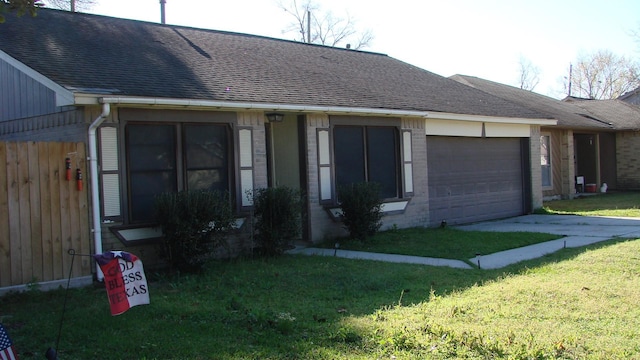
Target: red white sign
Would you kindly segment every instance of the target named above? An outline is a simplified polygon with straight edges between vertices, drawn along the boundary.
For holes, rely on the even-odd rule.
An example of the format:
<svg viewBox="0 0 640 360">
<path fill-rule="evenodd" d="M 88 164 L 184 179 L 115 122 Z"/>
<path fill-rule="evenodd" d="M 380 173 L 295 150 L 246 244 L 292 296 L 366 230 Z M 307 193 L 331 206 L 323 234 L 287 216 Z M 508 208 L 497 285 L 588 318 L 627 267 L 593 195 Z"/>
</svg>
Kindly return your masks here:
<svg viewBox="0 0 640 360">
<path fill-rule="evenodd" d="M 136 256 L 127 252 L 121 251 L 109 251 L 102 254 L 98 254 L 93 256 L 98 263 L 104 275 L 104 281 L 106 288 L 111 310 L 113 316 L 121 314 L 127 311 L 131 307 L 150 303 L 148 287 L 141 260 Z"/>
</svg>

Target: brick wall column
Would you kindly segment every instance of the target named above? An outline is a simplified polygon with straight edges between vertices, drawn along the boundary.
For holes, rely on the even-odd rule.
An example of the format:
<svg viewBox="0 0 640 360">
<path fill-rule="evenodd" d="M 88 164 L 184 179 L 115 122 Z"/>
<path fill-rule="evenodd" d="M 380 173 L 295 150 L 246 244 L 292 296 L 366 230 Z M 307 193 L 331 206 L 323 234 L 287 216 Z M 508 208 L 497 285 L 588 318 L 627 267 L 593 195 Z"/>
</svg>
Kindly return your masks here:
<svg viewBox="0 0 640 360">
<path fill-rule="evenodd" d="M 531 125 L 530 146 L 531 179 L 532 192 L 531 197 L 532 209 L 537 209 L 542 207 L 543 201 L 541 173 L 541 167 L 540 158 L 541 154 L 540 145 L 540 136 L 541 134 L 539 125 Z"/>
</svg>

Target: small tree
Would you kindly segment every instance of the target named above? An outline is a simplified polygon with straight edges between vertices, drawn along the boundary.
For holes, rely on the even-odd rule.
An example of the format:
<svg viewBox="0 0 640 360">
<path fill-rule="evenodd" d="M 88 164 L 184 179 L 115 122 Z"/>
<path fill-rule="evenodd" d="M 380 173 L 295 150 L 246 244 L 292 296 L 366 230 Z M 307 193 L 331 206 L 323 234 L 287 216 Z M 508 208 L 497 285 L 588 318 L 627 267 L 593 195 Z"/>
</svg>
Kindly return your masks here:
<svg viewBox="0 0 640 360">
<path fill-rule="evenodd" d="M 37 10 L 38 8 L 43 7 L 44 4 L 39 0 L 0 0 L 0 23 L 4 23 L 6 19 L 5 18 L 5 14 L 15 12 L 18 16 L 22 16 L 28 13 L 32 16 L 36 16 Z"/>
<path fill-rule="evenodd" d="M 235 227 L 235 219 L 227 193 L 204 191 L 185 191 L 174 193 L 164 193 L 156 197 L 155 204 L 155 221 L 160 225 L 164 236 L 162 256 L 169 261 L 170 265 L 184 271 L 199 271 L 205 262 L 213 258 L 217 249 L 221 246 L 226 245 L 226 235 Z"/>
<path fill-rule="evenodd" d="M 299 191 L 286 187 L 274 187 L 254 190 L 252 195 L 254 207 L 255 222 L 253 231 L 257 244 L 264 255 L 271 256 L 282 254 L 300 234 L 301 230 L 301 209 L 302 203 L 301 196 Z"/>
<path fill-rule="evenodd" d="M 339 187 L 338 192 L 339 201 L 342 212 L 344 225 L 349 233 L 351 238 L 363 241 L 377 232 L 381 226 L 382 210 L 381 212 L 382 203 L 379 196 L 380 186 L 376 183 L 367 182 L 363 183 L 355 183 Z"/>
</svg>

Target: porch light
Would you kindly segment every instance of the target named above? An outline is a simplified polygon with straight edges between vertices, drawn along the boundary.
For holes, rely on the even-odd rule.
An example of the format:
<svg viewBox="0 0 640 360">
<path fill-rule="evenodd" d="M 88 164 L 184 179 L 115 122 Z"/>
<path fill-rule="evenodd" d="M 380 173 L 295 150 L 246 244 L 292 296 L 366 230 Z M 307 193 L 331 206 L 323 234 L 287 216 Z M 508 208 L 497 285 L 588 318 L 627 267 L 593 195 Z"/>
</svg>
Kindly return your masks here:
<svg viewBox="0 0 640 360">
<path fill-rule="evenodd" d="M 282 122 L 284 119 L 284 114 L 278 113 L 267 113 L 266 116 L 270 123 L 271 122 Z"/>
</svg>

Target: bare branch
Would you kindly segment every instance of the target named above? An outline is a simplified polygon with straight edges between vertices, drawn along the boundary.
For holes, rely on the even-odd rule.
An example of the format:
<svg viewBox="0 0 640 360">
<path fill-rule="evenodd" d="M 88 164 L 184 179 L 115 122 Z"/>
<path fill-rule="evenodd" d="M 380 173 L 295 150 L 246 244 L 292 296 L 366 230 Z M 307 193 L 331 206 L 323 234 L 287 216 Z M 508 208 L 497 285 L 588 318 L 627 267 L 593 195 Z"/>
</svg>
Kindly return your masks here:
<svg viewBox="0 0 640 360">
<path fill-rule="evenodd" d="M 572 78 L 572 88 L 579 97 L 594 99 L 614 99 L 640 86 L 640 68 L 638 64 L 622 56 L 618 56 L 607 50 L 601 50 L 591 54 L 581 54 L 576 64 Z"/>
<path fill-rule="evenodd" d="M 302 42 L 307 42 L 308 35 L 307 32 L 307 16 L 309 12 L 314 13 L 318 7 L 309 0 L 305 0 L 304 2 L 299 4 L 297 0 L 278 0 L 277 5 L 287 13 L 292 16 L 294 20 L 283 30 L 283 33 L 288 33 L 295 32 L 300 36 L 294 40 Z"/>
<path fill-rule="evenodd" d="M 520 74 L 519 83 L 520 88 L 524 90 L 533 91 L 540 81 L 540 69 L 536 66 L 531 63 L 531 61 L 523 56 L 520 56 L 519 63 L 519 70 Z"/>
<path fill-rule="evenodd" d="M 47 7 L 55 8 L 57 9 L 71 11 L 81 11 L 88 10 L 96 4 L 96 0 L 46 0 Z"/>
<path fill-rule="evenodd" d="M 336 47 L 342 44 L 354 45 L 353 48 L 358 49 L 364 48 L 370 45 L 373 40 L 373 35 L 370 29 L 363 32 L 357 31 L 355 20 L 351 16 L 343 17 L 339 17 L 330 12 L 322 12 L 319 7 L 311 0 L 306 0 L 302 3 L 295 0 L 279 0 L 278 6 L 292 16 L 293 20 L 283 31 L 283 33 L 295 32 L 301 36 L 295 40 L 306 42 L 310 37 L 310 42 L 313 43 Z M 310 18 L 311 26 L 308 26 L 309 14 L 311 14 Z M 311 34 L 307 34 L 310 30 Z"/>
</svg>

